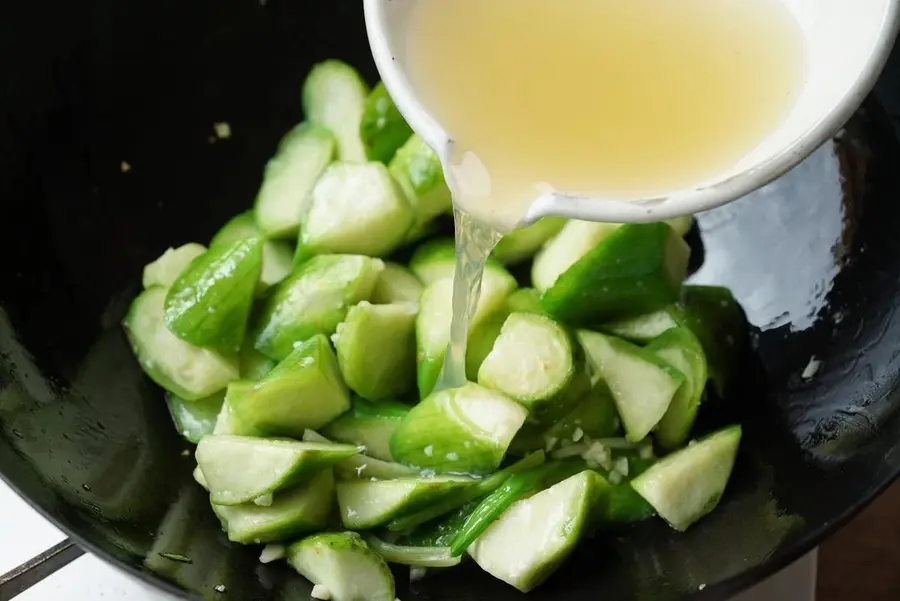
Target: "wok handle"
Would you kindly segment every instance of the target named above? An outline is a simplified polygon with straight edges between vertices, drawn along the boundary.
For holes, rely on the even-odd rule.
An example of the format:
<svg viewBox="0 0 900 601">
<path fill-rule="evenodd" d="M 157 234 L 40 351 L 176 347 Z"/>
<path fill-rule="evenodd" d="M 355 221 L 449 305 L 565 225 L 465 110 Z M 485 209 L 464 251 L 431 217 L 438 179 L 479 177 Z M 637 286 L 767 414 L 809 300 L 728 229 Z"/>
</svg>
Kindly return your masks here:
<svg viewBox="0 0 900 601">
<path fill-rule="evenodd" d="M 0 576 L 0 601 L 9 601 L 34 585 L 40 582 L 85 553 L 71 539 L 67 539 L 10 571 Z"/>
</svg>

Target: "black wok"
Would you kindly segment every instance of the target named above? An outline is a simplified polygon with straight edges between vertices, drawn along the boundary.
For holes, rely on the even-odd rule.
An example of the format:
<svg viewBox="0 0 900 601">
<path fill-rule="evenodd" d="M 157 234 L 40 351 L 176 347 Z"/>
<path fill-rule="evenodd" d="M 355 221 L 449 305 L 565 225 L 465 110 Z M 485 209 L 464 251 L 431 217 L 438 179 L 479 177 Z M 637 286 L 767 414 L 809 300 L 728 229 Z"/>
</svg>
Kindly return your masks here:
<svg viewBox="0 0 900 601">
<path fill-rule="evenodd" d="M 283 133 L 300 118 L 299 87 L 312 62 L 336 55 L 374 76 L 358 1 L 243 0 L 145 1 L 85 0 L 81 2 L 7 2 L 0 5 L 0 279 L 0 472 L 29 502 L 89 550 L 155 586 L 181 596 L 246 601 L 308 599 L 309 585 L 282 566 L 260 566 L 257 550 L 228 545 L 190 476 L 192 461 L 170 423 L 161 392 L 143 376 L 118 325 L 139 284 L 140 268 L 169 246 L 192 240 L 205 242 L 225 219 L 251 205 L 263 165 Z M 734 479 L 719 510 L 683 536 L 657 520 L 588 543 L 554 578 L 529 596 L 536 601 L 721 599 L 765 577 L 807 551 L 885 489 L 900 471 L 900 396 L 900 318 L 900 144 L 894 118 L 900 115 L 900 56 L 890 63 L 878 89 L 839 137 L 783 179 L 753 196 L 698 218 L 704 252 L 695 279 L 732 286 L 752 322 L 751 351 L 735 396 L 706 406 L 704 418 L 710 425 L 738 419 L 745 424 L 745 440 Z M 408 590 L 401 573 L 398 595 L 403 600 L 503 601 L 521 598 L 513 589 L 472 568 L 432 575 Z M 233 137 L 211 142 L 213 122 L 229 121 Z M 193 564 L 159 561 L 159 551 L 190 554 Z M 813 355 L 822 364 L 809 381 L 800 376 Z"/>
</svg>

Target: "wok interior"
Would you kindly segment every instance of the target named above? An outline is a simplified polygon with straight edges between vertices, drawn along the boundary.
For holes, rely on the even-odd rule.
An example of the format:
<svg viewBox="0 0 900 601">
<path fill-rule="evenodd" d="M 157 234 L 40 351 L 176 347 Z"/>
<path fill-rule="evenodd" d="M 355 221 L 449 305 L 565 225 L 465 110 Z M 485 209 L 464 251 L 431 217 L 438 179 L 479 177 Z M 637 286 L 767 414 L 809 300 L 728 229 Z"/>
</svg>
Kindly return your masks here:
<svg viewBox="0 0 900 601">
<path fill-rule="evenodd" d="M 0 203 L 0 472 L 34 504 L 93 550 L 164 586 L 208 597 L 219 583 L 227 588 L 219 599 L 307 599 L 310 587 L 284 567 L 258 565 L 258 550 L 229 546 L 190 475 L 193 462 L 171 425 L 160 390 L 142 376 L 118 324 L 138 287 L 141 267 L 170 246 L 193 240 L 204 243 L 229 216 L 251 206 L 264 164 L 284 132 L 301 118 L 298 89 L 313 62 L 333 56 L 350 61 L 374 81 L 359 3 L 351 0 L 311 4 L 296 2 L 117 2 L 55 3 L 53 7 L 13 4 L 0 8 L 0 57 L 8 80 L 0 95 Z M 900 93 L 891 63 L 875 95 L 842 135 L 785 178 L 747 199 L 699 217 L 702 247 L 694 280 L 731 286 L 753 324 L 752 350 L 735 397 L 706 405 L 702 418 L 710 427 L 732 421 L 745 423 L 745 441 L 735 476 L 719 509 L 689 532 L 678 536 L 657 520 L 590 541 L 531 599 L 677 599 L 696 593 L 715 598 L 757 580 L 809 549 L 823 529 L 833 527 L 884 487 L 900 469 L 900 423 L 896 418 L 900 324 L 894 321 L 900 278 L 899 148 L 891 117 L 900 113 Z M 405 590 L 406 577 L 398 577 L 400 599 L 507 600 L 521 595 L 477 569 L 433 575 Z M 214 121 L 230 123 L 232 138 L 212 141 Z M 807 382 L 800 375 L 812 357 L 822 362 L 817 376 Z M 159 561 L 158 551 L 186 554 L 192 564 Z"/>
</svg>

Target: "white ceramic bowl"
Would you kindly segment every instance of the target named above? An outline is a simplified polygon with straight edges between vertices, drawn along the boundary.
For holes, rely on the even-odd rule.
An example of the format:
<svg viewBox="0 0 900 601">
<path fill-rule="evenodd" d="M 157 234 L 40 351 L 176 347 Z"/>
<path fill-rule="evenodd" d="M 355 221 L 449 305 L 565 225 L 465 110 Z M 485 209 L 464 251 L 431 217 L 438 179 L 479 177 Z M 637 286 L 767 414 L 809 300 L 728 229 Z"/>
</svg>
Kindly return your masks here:
<svg viewBox="0 0 900 601">
<path fill-rule="evenodd" d="M 900 0 L 781 0 L 796 18 L 805 36 L 809 66 L 800 96 L 787 119 L 758 146 L 730 169 L 697 187 L 678 191 L 664 197 L 632 201 L 585 198 L 558 193 L 538 198 L 526 218 L 526 223 L 549 214 L 592 221 L 632 222 L 653 221 L 708 210 L 739 198 L 781 176 L 809 155 L 838 131 L 860 105 L 876 81 L 893 46 L 900 19 Z M 419 102 L 405 74 L 405 25 L 417 0 L 364 0 L 368 36 L 379 73 L 401 112 L 416 132 L 445 160 L 449 151 L 449 136 Z"/>
</svg>

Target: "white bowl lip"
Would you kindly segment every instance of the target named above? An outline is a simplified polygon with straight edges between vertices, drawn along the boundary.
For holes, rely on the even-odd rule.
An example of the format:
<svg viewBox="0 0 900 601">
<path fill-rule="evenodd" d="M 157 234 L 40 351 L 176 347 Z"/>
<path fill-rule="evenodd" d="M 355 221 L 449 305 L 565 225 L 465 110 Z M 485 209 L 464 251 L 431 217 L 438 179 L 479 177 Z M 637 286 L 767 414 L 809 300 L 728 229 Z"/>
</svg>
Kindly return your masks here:
<svg viewBox="0 0 900 601">
<path fill-rule="evenodd" d="M 734 201 L 779 178 L 805 159 L 837 133 L 858 109 L 874 86 L 888 59 L 900 28 L 900 0 L 891 0 L 872 53 L 853 83 L 831 112 L 788 146 L 757 166 L 705 187 L 683 190 L 666 196 L 636 200 L 590 197 L 592 202 L 583 202 L 584 197 L 559 193 L 546 195 L 537 199 L 521 223 L 526 224 L 546 216 L 557 216 L 590 221 L 630 222 L 650 222 L 706 211 Z M 378 72 L 401 113 L 414 130 L 437 152 L 442 161 L 447 161 L 454 141 L 417 101 L 411 84 L 401 69 L 392 66 L 396 60 L 391 51 L 385 7 L 392 0 L 363 0 L 367 32 Z"/>
</svg>

